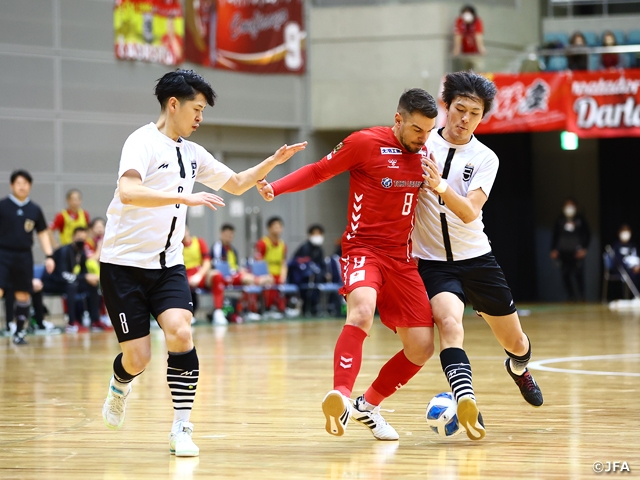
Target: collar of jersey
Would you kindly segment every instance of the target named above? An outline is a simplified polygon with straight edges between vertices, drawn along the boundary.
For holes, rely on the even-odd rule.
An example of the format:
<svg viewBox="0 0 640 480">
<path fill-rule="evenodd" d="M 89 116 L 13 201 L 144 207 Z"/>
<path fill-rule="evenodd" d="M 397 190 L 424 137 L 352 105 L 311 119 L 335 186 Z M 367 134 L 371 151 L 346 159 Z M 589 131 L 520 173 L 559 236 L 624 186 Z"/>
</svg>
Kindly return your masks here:
<svg viewBox="0 0 640 480">
<path fill-rule="evenodd" d="M 28 197 L 23 201 L 19 201 L 13 194 L 9 194 L 8 196 L 11 201 L 17 205 L 17 206 L 22 207 L 29 203 L 30 202 L 30 198 Z"/>
<path fill-rule="evenodd" d="M 444 126 L 437 131 L 437 140 L 450 148 L 453 148 L 457 150 L 464 150 L 468 148 L 472 148 L 477 140 L 474 134 L 468 143 L 462 145 L 454 144 L 449 142 L 444 138 L 442 134 Z"/>
<path fill-rule="evenodd" d="M 150 122 L 149 126 L 152 130 L 156 132 L 158 136 L 162 138 L 165 143 L 174 147 L 178 147 L 180 148 L 182 147 L 184 143 L 184 139 L 181 137 L 179 137 L 178 141 L 175 141 L 161 132 L 159 130 L 154 122 Z"/>
</svg>

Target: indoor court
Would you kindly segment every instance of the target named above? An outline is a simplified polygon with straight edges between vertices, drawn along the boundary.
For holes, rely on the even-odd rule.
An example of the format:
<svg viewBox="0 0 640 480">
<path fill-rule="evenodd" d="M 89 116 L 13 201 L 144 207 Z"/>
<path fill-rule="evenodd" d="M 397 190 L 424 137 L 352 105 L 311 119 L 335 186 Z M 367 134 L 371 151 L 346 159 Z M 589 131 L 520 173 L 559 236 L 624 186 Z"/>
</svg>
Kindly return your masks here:
<svg viewBox="0 0 640 480">
<path fill-rule="evenodd" d="M 134 382 L 124 425 L 118 432 L 106 429 L 100 414 L 118 345 L 112 332 L 29 338 L 29 346 L 18 348 L 5 337 L 0 353 L 3 400 L 1 406 L 0 479 L 81 480 L 167 479 L 178 480 L 219 478 L 258 479 L 577 479 L 594 477 L 594 465 L 618 462 L 616 476 L 635 477 L 640 471 L 637 439 L 640 434 L 637 393 L 640 380 L 640 312 L 610 312 L 605 305 L 525 305 L 531 314 L 521 319 L 533 345 L 532 371 L 543 392 L 545 404 L 536 410 L 525 403 L 503 366 L 505 356 L 484 321 L 470 314 L 465 317 L 466 345 L 474 370 L 474 385 L 488 433 L 483 441 L 471 442 L 464 433 L 449 440 L 430 432 L 425 421 L 425 407 L 431 397 L 449 388 L 435 356 L 409 384 L 383 404 L 385 418 L 401 434 L 398 442 L 378 442 L 365 427 L 351 421 L 344 437 L 332 437 L 325 432 L 320 402 L 332 383 L 332 350 L 342 325 L 342 320 L 295 320 L 216 327 L 196 324 L 194 334 L 202 371 L 193 415 L 194 437 L 200 448 L 200 458 L 174 458 L 167 450 L 171 401 L 168 389 L 164 384 L 166 361 L 161 330 L 152 330 L 154 357 L 146 372 Z M 400 342 L 376 319 L 371 337 L 365 342 L 363 366 L 354 391 L 354 398 L 369 384 L 386 358 L 400 349 Z M 630 472 L 619 473 L 625 462 Z"/>
</svg>

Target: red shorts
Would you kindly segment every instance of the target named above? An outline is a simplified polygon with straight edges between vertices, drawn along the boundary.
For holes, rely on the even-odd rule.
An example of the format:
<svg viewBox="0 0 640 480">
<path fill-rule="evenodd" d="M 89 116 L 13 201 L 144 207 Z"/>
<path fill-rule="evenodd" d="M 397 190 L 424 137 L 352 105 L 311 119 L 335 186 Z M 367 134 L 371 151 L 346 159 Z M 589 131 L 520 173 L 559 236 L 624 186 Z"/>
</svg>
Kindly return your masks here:
<svg viewBox="0 0 640 480">
<path fill-rule="evenodd" d="M 343 295 L 347 295 L 358 287 L 370 287 L 375 289 L 377 293 L 377 306 L 382 323 L 395 332 L 397 327 L 433 327 L 434 323 L 429 300 L 417 268 L 414 262 L 401 261 L 387 257 L 368 249 L 357 247 L 345 252 L 342 259 L 342 268 L 344 285 L 339 292 Z"/>
</svg>

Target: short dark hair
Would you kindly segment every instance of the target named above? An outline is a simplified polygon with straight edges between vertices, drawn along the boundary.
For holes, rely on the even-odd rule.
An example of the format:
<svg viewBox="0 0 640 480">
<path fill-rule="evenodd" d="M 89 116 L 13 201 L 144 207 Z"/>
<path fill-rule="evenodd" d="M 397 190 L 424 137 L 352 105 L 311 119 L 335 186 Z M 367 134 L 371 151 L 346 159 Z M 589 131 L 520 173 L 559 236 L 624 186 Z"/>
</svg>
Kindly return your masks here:
<svg viewBox="0 0 640 480">
<path fill-rule="evenodd" d="M 438 114 L 436 101 L 429 93 L 422 89 L 418 88 L 413 88 L 404 91 L 399 100 L 397 111 L 403 115 L 406 113 L 410 115 L 417 111 L 424 116 L 431 119 L 435 118 Z"/>
<path fill-rule="evenodd" d="M 73 189 L 68 190 L 66 194 L 66 199 L 68 200 L 74 193 L 78 193 L 82 198 L 82 194 L 80 190 L 76 188 L 71 188 Z"/>
<path fill-rule="evenodd" d="M 483 104 L 483 116 L 491 110 L 493 101 L 497 93 L 497 89 L 494 83 L 483 76 L 471 71 L 462 71 L 447 74 L 445 78 L 442 99 L 447 109 L 448 109 L 455 98 L 459 96 L 480 99 Z"/>
<path fill-rule="evenodd" d="M 221 232 L 228 230 L 235 231 L 235 227 L 231 224 L 226 223 L 222 225 L 220 229 Z"/>
<path fill-rule="evenodd" d="M 272 225 L 274 223 L 278 222 L 284 225 L 284 222 L 281 217 L 277 216 L 276 216 L 269 218 L 267 221 L 267 226 L 269 229 Z"/>
<path fill-rule="evenodd" d="M 29 182 L 29 184 L 32 184 L 32 177 L 28 171 L 21 169 L 13 171 L 10 177 L 10 184 L 14 183 L 18 177 L 22 177 L 23 178 Z"/>
<path fill-rule="evenodd" d="M 74 228 L 73 232 L 73 236 L 75 236 L 77 232 L 88 232 L 88 228 L 84 226 L 78 226 Z"/>
<path fill-rule="evenodd" d="M 191 70 L 177 69 L 176 71 L 167 73 L 157 81 L 154 93 L 164 111 L 167 101 L 172 97 L 176 98 L 181 102 L 188 100 L 193 100 L 198 92 L 204 95 L 208 104 L 213 107 L 217 96 L 210 84 L 200 75 Z"/>
<path fill-rule="evenodd" d="M 106 224 L 106 221 L 101 217 L 94 217 L 90 222 L 89 224 L 89 228 L 92 229 L 95 225 L 96 223 L 101 222 L 102 222 Z"/>
<path fill-rule="evenodd" d="M 314 230 L 318 230 L 322 233 L 324 233 L 324 229 L 322 225 L 318 224 L 313 224 L 309 226 L 307 234 L 311 234 Z"/>
<path fill-rule="evenodd" d="M 467 11 L 468 11 L 474 15 L 475 18 L 477 16 L 476 11 L 474 6 L 472 5 L 467 4 L 462 7 L 460 11 L 461 14 Z"/>
</svg>

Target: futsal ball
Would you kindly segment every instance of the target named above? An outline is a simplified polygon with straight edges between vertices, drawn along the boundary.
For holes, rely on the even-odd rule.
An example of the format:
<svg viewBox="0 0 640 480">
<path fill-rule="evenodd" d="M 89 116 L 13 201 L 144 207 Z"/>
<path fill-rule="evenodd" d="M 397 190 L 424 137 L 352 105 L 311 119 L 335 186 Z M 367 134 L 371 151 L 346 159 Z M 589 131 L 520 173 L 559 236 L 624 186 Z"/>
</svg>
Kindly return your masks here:
<svg viewBox="0 0 640 480">
<path fill-rule="evenodd" d="M 461 431 L 457 416 L 457 402 L 451 393 L 447 392 L 443 392 L 432 398 L 427 407 L 426 412 L 426 420 L 429 427 L 437 434 L 444 437 L 452 437 Z"/>
</svg>

